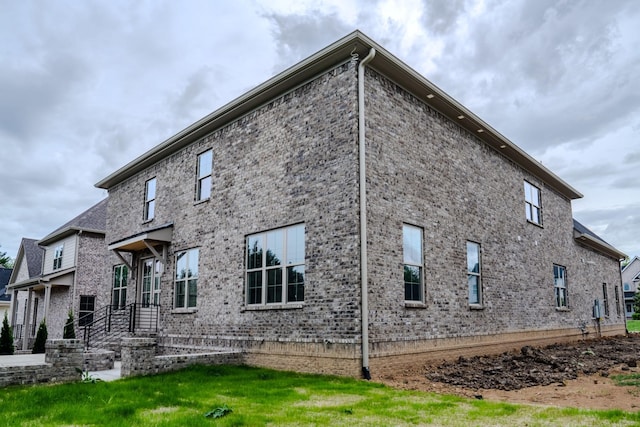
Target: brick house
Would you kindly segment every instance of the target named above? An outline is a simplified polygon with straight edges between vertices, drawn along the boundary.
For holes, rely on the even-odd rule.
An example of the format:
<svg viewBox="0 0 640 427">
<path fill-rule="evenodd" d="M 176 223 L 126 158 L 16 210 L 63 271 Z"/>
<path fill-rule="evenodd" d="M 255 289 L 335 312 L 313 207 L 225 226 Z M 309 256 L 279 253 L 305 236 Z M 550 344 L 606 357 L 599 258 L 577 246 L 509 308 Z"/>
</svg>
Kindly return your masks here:
<svg viewBox="0 0 640 427">
<path fill-rule="evenodd" d="M 167 354 L 211 348 L 243 349 L 248 364 L 284 369 L 368 377 L 424 360 L 509 349 L 523 345 L 578 339 L 588 332 L 606 335 L 625 333 L 619 262 L 624 255 L 572 219 L 571 201 L 583 195 L 423 77 L 357 30 L 243 95 L 165 141 L 95 184 L 109 192 L 106 239 L 111 254 L 113 292 L 129 289 L 124 302 L 159 308 L 158 352 Z M 595 301 L 607 308 L 607 316 L 593 317 Z"/>
<path fill-rule="evenodd" d="M 624 295 L 625 311 L 626 317 L 630 319 L 634 312 L 634 302 L 635 296 L 638 291 L 638 285 L 640 282 L 640 259 L 636 255 L 621 271 Z"/>
<path fill-rule="evenodd" d="M 107 205 L 107 198 L 95 205 L 40 240 L 23 238 L 21 242 L 7 290 L 12 296 L 11 321 L 17 346 L 23 350 L 28 350 L 37 331 L 37 327 L 42 320 L 46 319 L 48 335 L 51 339 L 62 338 L 64 325 L 70 309 L 74 311 L 75 319 L 82 324 L 91 321 L 94 311 L 99 305 L 110 305 L 110 289 L 102 283 L 106 273 L 107 251 L 105 247 L 105 236 Z"/>
</svg>

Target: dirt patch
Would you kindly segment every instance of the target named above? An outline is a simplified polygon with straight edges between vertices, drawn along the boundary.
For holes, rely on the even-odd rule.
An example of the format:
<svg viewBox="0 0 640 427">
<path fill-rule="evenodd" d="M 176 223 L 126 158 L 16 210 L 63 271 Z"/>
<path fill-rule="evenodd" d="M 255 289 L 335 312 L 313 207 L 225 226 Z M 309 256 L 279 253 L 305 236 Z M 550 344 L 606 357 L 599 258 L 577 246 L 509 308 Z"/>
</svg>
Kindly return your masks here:
<svg viewBox="0 0 640 427">
<path fill-rule="evenodd" d="M 453 394 L 469 397 L 522 403 L 602 409 L 620 409 L 628 411 L 640 410 L 640 392 L 639 388 L 618 386 L 608 377 L 613 374 L 640 372 L 637 363 L 640 358 L 640 334 L 625 336 L 587 340 L 569 344 L 556 344 L 541 348 L 525 346 L 518 351 L 493 356 L 461 357 L 457 360 L 440 364 L 417 367 L 392 376 L 386 376 L 380 380 L 389 385 L 401 388 Z"/>
</svg>

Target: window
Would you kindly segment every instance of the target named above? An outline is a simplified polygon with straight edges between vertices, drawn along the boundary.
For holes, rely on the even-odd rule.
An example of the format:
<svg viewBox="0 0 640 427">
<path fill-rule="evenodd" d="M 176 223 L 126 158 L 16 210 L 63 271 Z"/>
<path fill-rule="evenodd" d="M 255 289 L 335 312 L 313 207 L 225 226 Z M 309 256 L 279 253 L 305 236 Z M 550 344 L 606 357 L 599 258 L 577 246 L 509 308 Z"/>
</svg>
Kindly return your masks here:
<svg viewBox="0 0 640 427">
<path fill-rule="evenodd" d="M 527 220 L 536 224 L 540 225 L 542 224 L 541 207 L 540 192 L 539 188 L 526 181 L 524 182 L 525 200 L 525 204 L 526 216 Z"/>
<path fill-rule="evenodd" d="M 155 306 L 159 305 L 160 284 L 161 270 L 162 266 L 160 260 L 153 258 L 149 258 L 142 261 L 142 277 L 141 302 L 143 307 Z"/>
<path fill-rule="evenodd" d="M 480 245 L 476 243 L 467 241 L 467 267 L 468 289 L 468 296 L 469 304 L 474 305 L 482 305 L 481 272 L 481 268 Z"/>
<path fill-rule="evenodd" d="M 602 284 L 603 299 L 604 313 L 605 317 L 609 317 L 610 313 L 609 308 L 608 291 L 606 282 Z"/>
<path fill-rule="evenodd" d="M 175 308 L 195 308 L 197 303 L 197 290 L 198 268 L 199 249 L 196 248 L 180 252 L 176 256 L 175 294 Z"/>
<path fill-rule="evenodd" d="M 129 273 L 127 265 L 118 265 L 114 267 L 113 280 L 113 284 L 112 305 L 114 309 L 123 309 L 126 305 L 127 284 Z"/>
<path fill-rule="evenodd" d="M 93 316 L 95 309 L 95 296 L 80 295 L 80 303 L 78 321 L 79 326 L 85 326 L 93 322 Z"/>
<path fill-rule="evenodd" d="M 61 268 L 62 267 L 62 263 L 63 251 L 64 245 L 60 245 L 55 247 L 54 257 L 53 262 L 53 270 L 56 270 Z"/>
<path fill-rule="evenodd" d="M 144 220 L 149 221 L 153 219 L 155 215 L 156 188 L 156 178 L 153 178 L 145 182 L 145 192 L 144 215 Z"/>
<path fill-rule="evenodd" d="M 625 292 L 630 291 L 630 287 L 629 283 L 624 283 L 624 290 Z"/>
<path fill-rule="evenodd" d="M 212 175 L 212 166 L 213 154 L 212 149 L 198 155 L 197 170 L 197 181 L 196 200 L 198 201 L 210 198 L 211 193 Z"/>
<path fill-rule="evenodd" d="M 619 289 L 616 285 L 614 288 L 615 303 L 616 311 L 616 313 L 619 317 L 621 313 L 620 306 L 620 298 Z"/>
<path fill-rule="evenodd" d="M 556 305 L 557 308 L 568 308 L 567 296 L 566 281 L 566 268 L 558 265 L 553 265 L 554 277 L 554 285 Z"/>
<path fill-rule="evenodd" d="M 305 232 L 304 223 L 293 226 L 247 236 L 247 304 L 253 305 L 299 303 L 304 301 L 305 266 Z"/>
<path fill-rule="evenodd" d="M 405 301 L 423 301 L 423 257 L 422 246 L 423 234 L 422 229 L 414 226 L 407 225 L 403 225 L 403 231 L 404 285 Z"/>
</svg>

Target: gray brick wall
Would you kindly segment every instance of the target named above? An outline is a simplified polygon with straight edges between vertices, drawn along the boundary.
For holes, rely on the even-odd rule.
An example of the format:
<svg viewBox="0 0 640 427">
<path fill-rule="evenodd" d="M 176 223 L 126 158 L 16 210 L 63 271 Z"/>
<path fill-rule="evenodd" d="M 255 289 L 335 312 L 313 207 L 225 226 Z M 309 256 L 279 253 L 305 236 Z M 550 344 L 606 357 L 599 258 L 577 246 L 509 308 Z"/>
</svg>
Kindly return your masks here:
<svg viewBox="0 0 640 427">
<path fill-rule="evenodd" d="M 360 301 L 357 112 L 357 74 L 353 66 L 345 65 L 327 73 L 205 137 L 110 189 L 107 242 L 112 242 L 162 224 L 173 223 L 173 239 L 161 285 L 161 330 L 158 336 L 160 354 L 219 347 L 247 350 L 249 363 L 286 368 L 357 375 L 360 352 Z M 544 340 L 579 336 L 579 323 L 590 320 L 592 299 L 601 294 L 601 282 L 620 285 L 616 262 L 576 245 L 572 236 L 571 202 L 385 78 L 367 70 L 367 157 L 370 326 L 372 356 L 379 361 L 388 356 L 401 365 L 403 355 L 429 352 L 436 344 L 449 349 L 499 341 Z M 306 223 L 306 303 L 299 309 L 248 310 L 244 303 L 245 235 L 302 222 Z M 424 228 L 427 297 L 424 309 L 404 306 L 402 267 L 402 224 L 406 222 Z M 188 312 L 173 311 L 174 253 L 194 247 L 200 248 L 197 310 Z M 482 243 L 484 309 L 470 310 L 467 302 L 466 239 Z M 196 156 L 211 147 L 214 154 L 212 198 L 206 202 L 195 203 Z M 523 179 L 542 187 L 544 228 L 525 222 Z M 553 262 L 567 267 L 570 311 L 556 311 L 553 294 Z M 149 223 L 142 223 L 144 181 L 157 177 L 156 218 Z M 623 329 L 622 318 L 614 314 L 604 321 L 604 331 L 612 334 Z M 128 298 L 136 298 L 132 281 Z M 133 262 L 150 254 L 138 253 Z M 111 255 L 111 264 L 120 263 Z"/>
</svg>

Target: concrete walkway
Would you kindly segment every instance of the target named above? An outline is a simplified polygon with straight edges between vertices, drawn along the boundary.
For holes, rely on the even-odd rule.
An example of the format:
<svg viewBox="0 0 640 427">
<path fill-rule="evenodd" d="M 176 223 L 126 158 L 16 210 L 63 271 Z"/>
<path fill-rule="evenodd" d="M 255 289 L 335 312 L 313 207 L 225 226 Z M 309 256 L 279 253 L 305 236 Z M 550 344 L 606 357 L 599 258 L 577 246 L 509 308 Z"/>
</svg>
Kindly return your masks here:
<svg viewBox="0 0 640 427">
<path fill-rule="evenodd" d="M 41 365 L 45 365 L 45 354 L 19 354 L 15 355 L 0 355 L 0 368 L 11 367 Z M 99 379 L 103 381 L 113 381 L 121 378 L 121 361 L 114 361 L 114 368 L 110 370 L 96 371 L 90 371 L 89 375 L 93 378 Z"/>
</svg>

